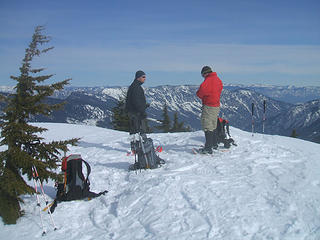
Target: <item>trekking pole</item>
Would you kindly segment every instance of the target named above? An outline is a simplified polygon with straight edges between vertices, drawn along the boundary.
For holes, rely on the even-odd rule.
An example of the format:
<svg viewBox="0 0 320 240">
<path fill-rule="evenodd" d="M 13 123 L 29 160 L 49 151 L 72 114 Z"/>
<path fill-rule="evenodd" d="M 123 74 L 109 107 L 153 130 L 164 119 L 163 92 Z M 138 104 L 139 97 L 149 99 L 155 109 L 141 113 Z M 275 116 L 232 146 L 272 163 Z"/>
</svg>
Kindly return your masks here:
<svg viewBox="0 0 320 240">
<path fill-rule="evenodd" d="M 252 103 L 252 110 L 251 108 L 252 114 L 252 136 L 254 136 L 254 103 Z"/>
<path fill-rule="evenodd" d="M 35 166 L 33 166 L 34 171 L 36 175 L 36 181 L 39 181 L 39 184 L 41 189 L 41 193 L 44 200 L 46 204 L 46 207 L 49 203 L 49 202 L 46 197 L 45 194 L 44 190 L 43 185 L 40 180 L 39 177 L 37 170 Z M 48 212 L 50 217 L 51 222 L 54 228 L 54 231 L 58 229 L 57 228 L 54 222 L 50 208 L 48 208 Z"/>
<path fill-rule="evenodd" d="M 43 231 L 42 234 L 43 237 L 46 233 L 46 229 L 44 227 L 43 219 L 41 214 L 41 210 L 40 201 L 38 194 L 37 187 L 35 172 L 34 171 L 32 167 L 32 169 L 33 180 L 34 184 L 36 193 L 37 204 L 39 211 L 41 222 L 41 226 Z"/>
<path fill-rule="evenodd" d="M 42 196 L 46 204 L 47 207 L 48 203 L 48 200 L 47 200 L 45 195 L 43 186 L 39 178 L 39 176 L 36 168 L 34 164 L 32 167 L 33 181 L 34 179 L 35 189 L 37 193 L 37 185 L 39 180 L 39 184 L 41 191 Z M 33 143 L 29 143 L 25 144 L 27 153 L 30 155 L 32 154 L 32 146 L 36 146 L 35 145 L 40 142 L 38 141 L 37 141 Z M 48 212 L 49 213 L 51 222 L 54 228 L 54 230 L 57 230 L 57 228 L 54 222 L 50 208 Z M 40 200 L 38 196 L 37 194 L 37 196 L 39 207 L 40 209 Z M 41 216 L 41 220 L 42 222 L 42 218 Z"/>
<path fill-rule="evenodd" d="M 136 137 L 134 134 L 134 150 L 135 164 L 134 163 L 135 168 L 135 172 L 137 175 L 137 168 L 136 170 L 137 162 L 137 150 L 136 141 Z"/>
<path fill-rule="evenodd" d="M 265 122 L 266 118 L 265 114 L 266 110 L 266 100 L 264 100 L 263 103 L 263 129 L 262 130 L 264 135 L 265 127 Z"/>
<path fill-rule="evenodd" d="M 146 154 L 144 146 L 142 137 L 140 133 L 139 134 L 141 146 L 143 153 L 146 163 L 146 168 L 149 168 L 149 164 Z"/>
</svg>

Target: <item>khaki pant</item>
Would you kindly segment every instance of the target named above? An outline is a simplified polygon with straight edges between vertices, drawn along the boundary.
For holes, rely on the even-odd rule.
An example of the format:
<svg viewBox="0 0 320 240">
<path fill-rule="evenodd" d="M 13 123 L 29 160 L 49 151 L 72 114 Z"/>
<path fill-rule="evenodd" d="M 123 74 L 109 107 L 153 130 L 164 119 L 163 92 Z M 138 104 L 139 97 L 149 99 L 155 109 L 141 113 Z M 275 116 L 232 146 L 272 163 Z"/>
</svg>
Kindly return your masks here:
<svg viewBox="0 0 320 240">
<path fill-rule="evenodd" d="M 203 131 L 212 131 L 216 129 L 217 127 L 217 119 L 219 114 L 220 108 L 221 107 L 212 107 L 204 105 L 202 107 L 201 122 Z"/>
</svg>

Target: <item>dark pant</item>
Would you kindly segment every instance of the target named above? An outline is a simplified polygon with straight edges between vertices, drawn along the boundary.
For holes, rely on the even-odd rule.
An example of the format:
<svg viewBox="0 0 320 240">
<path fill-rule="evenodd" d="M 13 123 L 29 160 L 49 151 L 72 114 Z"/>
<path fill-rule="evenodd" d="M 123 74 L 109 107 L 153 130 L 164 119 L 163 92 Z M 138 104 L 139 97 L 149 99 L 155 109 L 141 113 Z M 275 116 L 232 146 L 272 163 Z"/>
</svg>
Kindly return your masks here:
<svg viewBox="0 0 320 240">
<path fill-rule="evenodd" d="M 216 149 L 218 148 L 218 139 L 217 130 L 213 130 L 215 131 L 205 131 L 205 138 L 206 140 L 205 145 L 205 149 L 208 150 L 213 148 Z"/>
<path fill-rule="evenodd" d="M 130 134 L 141 133 L 146 133 L 146 118 L 144 118 L 140 115 L 142 114 L 130 113 L 129 112 L 129 116 L 130 122 L 129 121 L 130 127 Z"/>
</svg>

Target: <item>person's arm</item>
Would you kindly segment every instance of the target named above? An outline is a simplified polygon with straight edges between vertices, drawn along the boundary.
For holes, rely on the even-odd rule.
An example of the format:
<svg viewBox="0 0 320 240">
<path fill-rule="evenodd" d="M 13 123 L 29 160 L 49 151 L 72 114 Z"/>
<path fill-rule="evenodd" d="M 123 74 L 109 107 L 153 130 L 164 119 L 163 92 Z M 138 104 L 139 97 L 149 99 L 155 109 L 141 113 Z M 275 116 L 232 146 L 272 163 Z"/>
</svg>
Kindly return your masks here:
<svg viewBox="0 0 320 240">
<path fill-rule="evenodd" d="M 146 106 L 146 102 L 144 93 L 142 88 L 137 88 L 136 90 L 136 94 L 134 96 L 134 103 L 135 107 L 139 113 L 140 113 L 142 117 L 143 116 L 145 115 Z"/>
</svg>

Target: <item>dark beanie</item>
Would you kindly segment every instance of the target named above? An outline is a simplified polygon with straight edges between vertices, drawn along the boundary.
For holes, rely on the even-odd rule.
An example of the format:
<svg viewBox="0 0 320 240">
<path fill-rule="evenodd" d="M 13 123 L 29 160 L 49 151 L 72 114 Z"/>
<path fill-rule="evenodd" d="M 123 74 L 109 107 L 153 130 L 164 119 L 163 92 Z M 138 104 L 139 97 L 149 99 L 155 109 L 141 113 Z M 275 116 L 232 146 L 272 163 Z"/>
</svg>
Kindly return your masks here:
<svg viewBox="0 0 320 240">
<path fill-rule="evenodd" d="M 208 74 L 206 73 L 211 73 L 212 71 L 212 69 L 208 66 L 204 66 L 201 71 L 201 75 Z"/>
<path fill-rule="evenodd" d="M 137 71 L 135 75 L 135 79 L 137 79 L 145 75 L 146 75 L 143 71 L 139 70 L 140 71 Z"/>
</svg>

